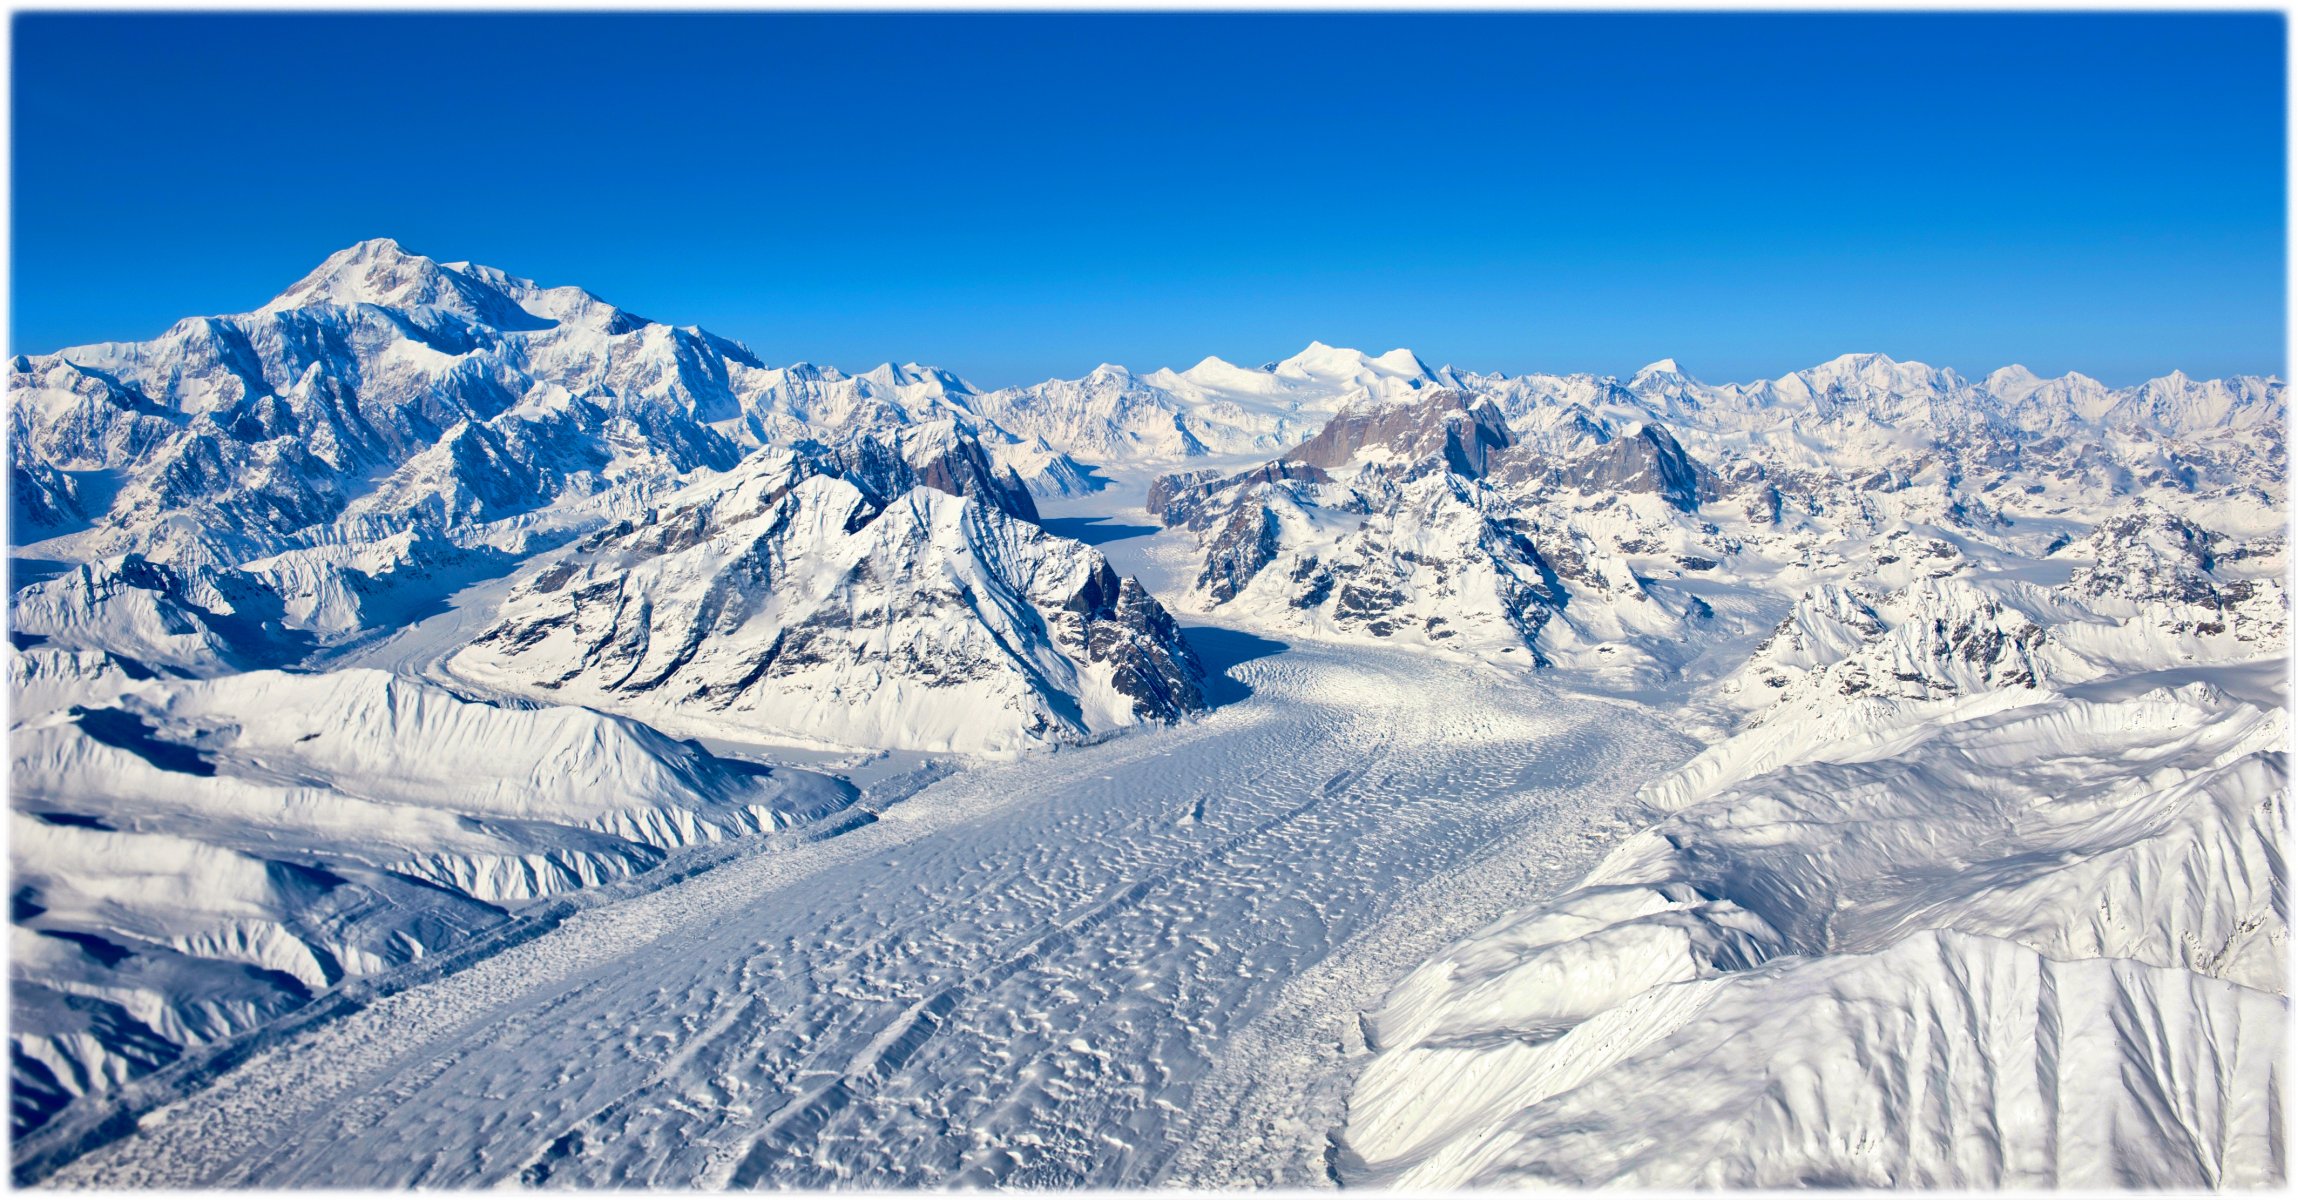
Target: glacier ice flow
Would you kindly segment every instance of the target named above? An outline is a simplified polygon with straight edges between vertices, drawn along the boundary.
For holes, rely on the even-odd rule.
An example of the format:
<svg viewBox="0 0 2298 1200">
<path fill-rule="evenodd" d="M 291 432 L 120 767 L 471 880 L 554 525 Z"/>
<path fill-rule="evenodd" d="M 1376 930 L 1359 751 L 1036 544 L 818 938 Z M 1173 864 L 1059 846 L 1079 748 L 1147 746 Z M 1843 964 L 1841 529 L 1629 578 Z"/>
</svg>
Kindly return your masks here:
<svg viewBox="0 0 2298 1200">
<path fill-rule="evenodd" d="M 1264 1057 L 1334 1067 L 1341 1039 L 1394 972 L 1497 913 L 1519 887 L 1564 883 L 1605 845 L 1643 764 L 1683 757 L 1690 743 L 1630 709 L 1560 703 L 1558 694 L 1462 664 L 1433 668 L 1408 653 L 1295 648 L 1235 667 L 1253 695 L 1176 730 L 961 772 L 832 839 L 748 857 L 636 899 L 582 913 L 550 934 L 265 1050 L 214 1085 L 150 1112 L 139 1135 L 78 1159 L 54 1178 L 77 1185 L 471 1185 L 507 1181 L 637 1184 L 1134 1184 L 1224 1176 L 1233 1166 L 1184 1156 L 1207 1140 L 1255 1138 L 1269 1159 L 1263 1182 L 1321 1177 L 1324 1129 L 1263 1129 L 1267 1111 L 1339 1110 L 1331 1071 L 1296 1070 L 1277 1105 L 1235 1077 L 1263 1073 Z M 1255 1019 L 1301 1002 L 1292 985 L 1306 968 L 1351 956 L 1364 960 L 1273 1032 Z"/>
<path fill-rule="evenodd" d="M 2281 380 L 2169 376 L 2127 388 L 2007 366 L 1982 377 L 1861 353 L 1755 383 L 1707 384 L 1666 358 L 1627 377 L 1489 373 L 1319 344 L 1257 368 L 1222 361 L 986 390 L 933 366 L 769 366 L 739 342 L 379 238 L 342 250 L 261 309 L 10 362 L 11 1040 L 16 1178 L 80 1185 L 526 1185 L 2252 1186 L 2284 1181 L 2279 1109 L 2287 1002 L 2287 421 Z"/>
</svg>

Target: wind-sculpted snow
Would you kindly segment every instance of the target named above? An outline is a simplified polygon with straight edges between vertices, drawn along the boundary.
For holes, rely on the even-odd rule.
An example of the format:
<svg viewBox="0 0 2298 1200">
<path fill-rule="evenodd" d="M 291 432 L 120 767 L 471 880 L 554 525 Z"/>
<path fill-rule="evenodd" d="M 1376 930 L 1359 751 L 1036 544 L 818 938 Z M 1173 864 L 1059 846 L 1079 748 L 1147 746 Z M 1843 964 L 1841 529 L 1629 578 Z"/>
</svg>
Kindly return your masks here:
<svg viewBox="0 0 2298 1200">
<path fill-rule="evenodd" d="M 1484 373 L 1322 345 L 1256 368 L 1222 361 L 986 390 L 938 367 L 768 365 L 739 343 L 475 264 L 431 260 L 381 239 L 346 248 L 258 310 L 10 362 L 12 1041 L 18 1179 L 93 1184 L 1111 1184 L 2222 1186 L 2278 1183 L 2286 905 L 2287 428 L 2280 380 L 2167 377 L 2127 388 L 2007 367 L 1984 376 L 1855 353 L 1771 380 L 1710 385 L 1665 359 L 1627 376 Z"/>
<path fill-rule="evenodd" d="M 1413 1170 L 1365 1178 L 1405 1187 L 1759 1187 L 2180 1189 L 2273 1187 L 2282 1181 L 2279 1104 L 2288 1009 L 2282 997 L 2127 960 L 2056 961 L 2010 941 L 1933 930 L 1872 954 L 1778 961 L 1753 971 L 1662 985 L 1548 1042 L 1452 1051 L 1455 1060 L 1477 1054 L 1482 1070 L 1442 1091 L 1420 1091 L 1414 1105 L 1442 1146 L 1412 1144 Z M 1495 1110 L 1506 1114 L 1469 1138 L 1445 1128 Z M 1352 1110 L 1364 1124 L 1377 1119 L 1370 1104 Z"/>
<path fill-rule="evenodd" d="M 1575 890 L 1481 932 L 1420 968 L 1392 993 L 1371 1034 L 1379 1052 L 1355 1085 L 1348 1130 L 1351 1180 L 1417 1188 L 1536 1183 L 1570 1186 L 2255 1186 L 2280 1180 L 2279 1130 L 2264 1098 L 2278 1090 L 2287 1015 L 2286 714 L 2194 681 L 2109 701 L 2007 688 L 1952 702 L 1847 701 L 1841 718 L 1783 748 L 1769 727 L 1712 750 L 1644 794 L 1672 816 L 1624 843 Z M 1614 1107 L 1633 1094 L 1668 1094 L 1670 1106 L 1625 1117 Z"/>
<path fill-rule="evenodd" d="M 1587 670 L 1590 648 L 1644 669 L 1596 680 L 1679 678 L 1730 737 L 1642 793 L 1667 819 L 1625 843 L 1577 888 L 1533 905 L 1425 963 L 1393 990 L 1366 1034 L 1376 1051 L 1353 1086 L 1341 1178 L 1387 1186 L 2220 1186 L 2280 1180 L 2279 1120 L 2258 1109 L 2279 1088 L 2288 926 L 2284 856 L 2286 697 L 2234 699 L 2194 671 L 2286 653 L 2279 384 L 2167 382 L 2088 401 L 2048 422 L 1945 371 L 1857 358 L 1756 388 L 1708 389 L 1662 363 L 1623 387 L 1461 380 L 1508 419 L 1497 431 L 1460 395 L 1345 414 L 1301 455 L 1316 477 L 1178 477 L 1159 488 L 1169 523 L 1202 533 L 1200 603 L 1337 636 L 1309 616 L 1362 609 L 1364 634 L 1419 642 L 1398 618 L 1453 577 L 1468 581 L 1436 607 L 1466 631 L 1514 628 L 1541 664 Z M 1336 606 L 1328 592 L 1371 568 L 1381 590 Z M 1794 438 L 1782 442 L 1744 423 L 1755 413 L 1785 414 Z M 1453 644 L 1498 662 L 1518 648 L 1490 635 Z M 1267 518 L 1249 556 L 1229 534 L 1247 513 Z M 1432 492 L 1480 519 L 1428 521 Z M 2121 1015 L 2135 1008 L 2164 1032 L 2133 1031 Z"/>
<path fill-rule="evenodd" d="M 1749 579 L 1759 587 L 1800 586 L 1785 614 L 1706 697 L 1739 731 L 1641 793 L 1664 820 L 1625 842 L 1575 889 L 1535 904 L 1429 960 L 1393 990 L 1367 1034 L 1376 1050 L 1351 1091 L 1342 1179 L 1389 1186 L 2262 1186 L 2285 1176 L 2277 1115 L 2287 991 L 2285 596 L 2280 532 L 2229 537 L 2165 510 L 2179 498 L 2152 492 L 2123 504 L 2079 541 L 2062 532 L 2045 545 L 1950 522 L 1885 527 Z M 1761 562 L 1751 530 L 1741 562 Z M 1664 1111 L 1632 1098 L 1668 1095 Z"/>
<path fill-rule="evenodd" d="M 1326 1131 L 1339 1112 L 1343 1043 L 1396 970 L 1497 914 L 1528 880 L 1562 883 L 1598 857 L 1644 764 L 1677 759 L 1691 747 L 1627 705 L 1581 702 L 1482 670 L 1377 648 L 1335 651 L 1263 643 L 1232 673 L 1252 696 L 1180 726 L 960 773 L 836 837 L 746 858 L 630 901 L 583 911 L 552 932 L 259 1052 L 238 1070 L 141 1118 L 137 1135 L 84 1156 L 54 1177 L 67 1185 L 767 1185 L 1313 1183 L 1323 1179 Z"/>
<path fill-rule="evenodd" d="M 260 671 L 205 681 L 170 680 L 102 656 L 38 648 L 17 653 L 17 724 L 12 733 L 14 965 L 20 1020 L 13 1042 L 19 1132 L 72 1098 L 179 1058 L 185 1048 L 252 1029 L 347 977 L 397 968 L 501 923 L 507 906 L 648 871 L 680 847 L 748 835 L 833 812 L 851 800 L 852 789 L 805 772 L 772 772 L 716 758 L 644 727 L 576 708 L 514 709 L 464 701 L 435 688 L 372 670 L 309 676 Z"/>
<path fill-rule="evenodd" d="M 392 968 L 500 922 L 500 909 L 648 872 L 672 851 L 823 815 L 847 793 L 796 794 L 636 726 L 553 707 L 561 726 L 373 675 L 282 676 L 263 668 L 320 669 L 437 615 L 536 557 L 660 518 L 659 499 L 691 481 L 814 476 L 919 519 L 880 521 L 847 566 L 932 570 L 937 538 L 975 573 L 880 598 L 904 611 L 899 636 L 848 646 L 809 727 L 875 747 L 914 742 L 984 747 L 1081 736 L 1199 708 L 1197 667 L 1158 603 L 1079 545 L 1038 532 L 1027 480 L 1086 486 L 1082 466 L 979 419 L 953 375 L 892 367 L 854 378 L 816 367 L 768 369 L 736 343 L 627 314 L 575 288 L 543 288 L 490 268 L 432 261 L 380 240 L 346 249 L 256 313 L 183 321 L 153 341 L 87 346 L 11 363 L 13 544 L 32 569 L 10 597 L 16 796 L 43 806 L 18 844 L 64 865 L 18 891 L 22 996 L 60 995 L 18 1047 L 19 1123 L 279 1016 L 345 976 Z M 108 861 L 232 878 L 227 899 L 155 900 L 152 890 L 103 891 Z M 789 643 L 733 648 L 801 662 L 834 615 L 816 608 Z M 648 696 L 640 704 L 671 725 L 722 714 L 707 698 Z M 621 764 L 718 764 L 691 779 L 625 776 L 591 761 L 595 753 Z M 858 726 L 848 699 L 888 681 L 910 698 Z M 862 598 L 866 580 L 835 595 L 749 596 L 777 613 Z M 298 922 L 315 897 L 358 918 L 358 933 Z M 941 687 L 954 676 L 1003 673 L 994 697 Z M 315 722 L 286 742 L 263 740 L 296 713 Z M 503 741 L 560 752 L 525 768 Z M 287 871 L 296 890 L 246 882 Z M 957 618 L 975 597 L 989 605 L 980 621 Z M 303 677 L 342 684 L 310 693 Z"/>
</svg>

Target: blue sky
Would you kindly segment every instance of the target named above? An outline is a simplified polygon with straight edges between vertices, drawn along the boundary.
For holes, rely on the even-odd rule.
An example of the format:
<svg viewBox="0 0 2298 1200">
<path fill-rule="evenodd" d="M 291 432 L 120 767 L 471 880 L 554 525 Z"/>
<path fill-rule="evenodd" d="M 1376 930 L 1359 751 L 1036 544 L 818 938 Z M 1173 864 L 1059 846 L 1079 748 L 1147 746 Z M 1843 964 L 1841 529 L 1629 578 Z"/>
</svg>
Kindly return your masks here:
<svg viewBox="0 0 2298 1200">
<path fill-rule="evenodd" d="M 2201 374 L 2284 372 L 2284 39 L 2280 15 L 1073 15 L 277 16 L 18 15 L 14 39 L 12 353 L 156 334 L 180 316 L 255 308 L 336 248 L 368 236 L 590 290 L 642 314 L 740 337 L 772 362 L 935 362 L 990 386 L 1084 372 L 1100 362 L 1184 366 L 1207 354 L 1259 364 L 1319 339 L 1485 369 L 1626 371 L 1665 355 L 1712 381 L 1774 375 L 1856 349 L 1981 372 L 2011 361 L 2125 383 L 2178 368 Z"/>
</svg>

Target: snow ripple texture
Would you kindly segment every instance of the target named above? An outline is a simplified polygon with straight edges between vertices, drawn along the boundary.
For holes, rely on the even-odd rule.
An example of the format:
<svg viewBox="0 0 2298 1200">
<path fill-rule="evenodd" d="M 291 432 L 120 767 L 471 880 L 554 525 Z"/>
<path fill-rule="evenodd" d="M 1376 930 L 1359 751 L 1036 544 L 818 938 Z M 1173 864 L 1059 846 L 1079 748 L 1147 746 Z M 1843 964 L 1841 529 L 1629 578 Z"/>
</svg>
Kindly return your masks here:
<svg viewBox="0 0 2298 1200">
<path fill-rule="evenodd" d="M 1325 1137 L 1340 1098 L 1329 1071 L 1356 1016 L 1400 966 L 1499 914 L 1521 888 L 1562 885 L 1615 837 L 1642 763 L 1686 755 L 1691 745 L 1630 708 L 1574 704 L 1468 665 L 1433 666 L 1407 653 L 1296 649 L 1236 668 L 1254 695 L 1182 728 L 962 773 L 840 837 L 741 860 L 633 900 L 580 913 L 554 932 L 274 1046 L 208 1088 L 148 1113 L 136 1134 L 67 1165 L 52 1181 L 73 1186 L 620 1184 L 1108 1185 L 1240 1181 L 1310 1185 L 1324 1179 Z M 1412 885 L 1458 880 L 1433 904 Z M 1523 855 L 1526 829 L 1540 829 L 1539 852 Z"/>
<path fill-rule="evenodd" d="M 1314 343 L 1290 358 L 980 390 L 936 367 L 769 367 L 739 343 L 469 263 L 438 262 L 381 239 L 344 249 L 259 311 L 10 362 L 11 1036 L 16 1179 L 70 1185 L 2260 1186 L 2285 1181 L 2280 1092 L 2288 1007 L 2286 390 L 2280 379 L 2165 377 L 2127 388 L 2007 367 L 1982 377 L 1855 353 L 1771 380 L 1711 385 L 1664 359 L 1630 376 L 1485 374 Z"/>
</svg>

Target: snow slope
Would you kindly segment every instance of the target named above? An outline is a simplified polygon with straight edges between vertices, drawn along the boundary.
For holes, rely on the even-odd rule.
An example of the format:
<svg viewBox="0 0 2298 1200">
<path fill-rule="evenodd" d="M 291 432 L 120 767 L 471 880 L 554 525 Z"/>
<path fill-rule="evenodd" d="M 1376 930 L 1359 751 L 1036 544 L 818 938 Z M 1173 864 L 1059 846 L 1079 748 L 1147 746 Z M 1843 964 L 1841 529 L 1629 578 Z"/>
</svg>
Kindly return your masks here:
<svg viewBox="0 0 2298 1200">
<path fill-rule="evenodd" d="M 1599 858 L 1638 777 L 1693 748 L 1637 708 L 1569 702 L 1558 692 L 1397 650 L 1282 649 L 1237 631 L 1213 631 L 1238 640 L 1229 678 L 1251 693 L 1195 722 L 958 773 L 840 836 L 744 858 L 630 901 L 585 910 L 545 936 L 270 1047 L 212 1086 L 155 1106 L 133 1136 L 83 1156 L 52 1177 L 59 1186 L 1126 1186 L 1322 1180 L 1327 1114 L 1338 1115 L 1338 1049 L 1394 971 L 1498 914 L 1529 878 L 1563 884 Z"/>
<path fill-rule="evenodd" d="M 1504 920 L 1421 966 L 1390 995 L 1369 1036 L 1379 1051 L 1356 1082 L 1347 1130 L 1351 1181 L 1415 1188 L 1489 1185 L 2089 1187 L 2253 1187 L 2280 1180 L 2279 1131 L 2263 1097 L 2278 1091 L 2287 1017 L 2287 704 L 2238 700 L 2201 679 L 2109 700 L 2011 687 L 1947 701 L 1848 700 L 1842 718 L 1750 766 L 1716 767 L 1748 752 L 1726 742 L 1643 793 L 1669 816 L 1619 848 L 1576 889 Z M 1636 1094 L 1671 1096 L 1666 1108 L 1616 1109 Z"/>
<path fill-rule="evenodd" d="M 1645 1189 L 1752 1187 L 2187 1189 L 2272 1187 L 2282 1182 L 2278 1105 L 2288 1012 L 2285 998 L 2124 959 L 2052 960 L 2012 941 L 1928 930 L 1875 953 L 1780 961 L 1751 971 L 1660 986 L 1567 1032 L 1551 1045 L 1492 1054 L 1481 1079 L 1442 1072 L 1458 1093 L 1420 1093 L 1426 1108 L 1457 1118 L 1461 1092 L 1483 1101 L 1507 1082 L 1541 1077 L 1502 1102 L 1511 1109 L 1470 1149 L 1465 1138 L 1424 1159 L 1391 1186 L 1615 1186 Z"/>
<path fill-rule="evenodd" d="M 609 530 L 510 594 L 492 626 L 446 664 L 454 674 L 508 690 L 573 699 L 684 729 L 854 746 L 1006 753 L 1149 721 L 1169 721 L 1201 707 L 1200 668 L 1169 615 L 1133 580 L 1121 580 L 1095 551 L 1002 513 L 920 487 L 880 504 L 845 480 L 818 475 L 796 481 L 783 468 L 735 482 L 713 481 L 669 503 L 659 522 Z"/>
<path fill-rule="evenodd" d="M 853 789 L 823 777 L 726 761 L 627 721 L 576 708 L 515 709 L 463 700 L 436 688 L 371 670 L 306 676 L 261 670 L 210 680 L 166 679 L 91 655 L 36 648 L 11 655 L 18 682 L 11 745 L 15 1122 L 20 1132 L 73 1098 L 165 1065 L 191 1047 L 245 1031 L 300 1006 L 346 977 L 392 970 L 499 924 L 520 903 L 653 869 L 671 851 L 815 818 L 845 806 Z M 71 680 L 69 703 L 54 681 Z"/>
<path fill-rule="evenodd" d="M 768 365 L 736 341 L 634 315 L 590 294 L 373 240 L 342 250 L 255 313 L 186 319 L 157 336 L 10 362 L 13 1073 L 19 1178 L 190 1183 L 1196 1184 L 2186 1186 L 2274 1184 L 2286 986 L 2287 428 L 2280 380 L 2162 378 L 2132 388 L 1847 355 L 1771 380 L 1711 385 L 1664 358 L 1629 376 L 1482 373 L 1314 343 L 1292 358 L 981 389 L 935 366 Z M 756 754 L 936 788 L 893 808 L 840 780 L 730 756 Z"/>
</svg>

